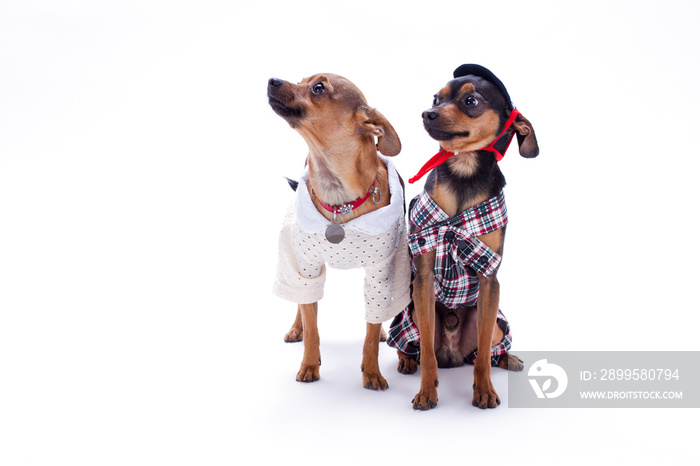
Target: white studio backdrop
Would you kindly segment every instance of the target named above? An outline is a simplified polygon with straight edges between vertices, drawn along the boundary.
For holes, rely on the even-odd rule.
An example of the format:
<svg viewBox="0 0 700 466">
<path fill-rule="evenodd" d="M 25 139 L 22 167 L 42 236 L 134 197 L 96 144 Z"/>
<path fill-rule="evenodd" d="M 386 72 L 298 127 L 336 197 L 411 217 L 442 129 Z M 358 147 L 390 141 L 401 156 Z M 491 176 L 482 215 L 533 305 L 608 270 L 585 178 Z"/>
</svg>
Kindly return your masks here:
<svg viewBox="0 0 700 466">
<path fill-rule="evenodd" d="M 412 411 L 410 401 L 419 388 L 419 377 L 397 374 L 395 352 L 383 346 L 379 359 L 391 389 L 379 394 L 361 388 L 359 368 L 363 335 L 362 271 L 330 271 L 320 316 L 323 362 L 320 382 L 308 385 L 294 382 L 303 346 L 283 344 L 282 337 L 293 321 L 295 306 L 272 296 L 278 230 L 292 194 L 282 177 L 299 175 L 307 152 L 304 142 L 267 105 L 266 83 L 273 76 L 295 82 L 318 72 L 333 72 L 351 79 L 396 128 L 404 148 L 394 161 L 405 180 L 439 149 L 423 130 L 420 116 L 460 63 L 482 63 L 503 80 L 516 106 L 534 125 L 542 154 L 534 160 L 521 159 L 514 145 L 502 162 L 510 220 L 501 278 L 501 306 L 512 325 L 516 350 L 698 350 L 691 331 L 699 322 L 695 289 L 699 252 L 694 230 L 700 158 L 695 140 L 700 72 L 698 8 L 692 1 L 497 2 L 439 1 L 415 5 L 403 2 L 71 2 L 7 1 L 0 6 L 0 462 L 4 464 L 236 464 L 272 461 L 349 463 L 414 458 L 418 460 L 508 458 L 514 464 L 603 462 L 695 464 L 691 431 L 680 426 L 697 418 L 693 410 L 509 410 L 506 405 L 484 412 L 471 407 L 471 367 L 440 372 L 440 407 L 424 414 Z M 507 373 L 493 371 L 497 390 L 507 401 Z M 410 185 L 408 199 L 422 188 Z"/>
</svg>

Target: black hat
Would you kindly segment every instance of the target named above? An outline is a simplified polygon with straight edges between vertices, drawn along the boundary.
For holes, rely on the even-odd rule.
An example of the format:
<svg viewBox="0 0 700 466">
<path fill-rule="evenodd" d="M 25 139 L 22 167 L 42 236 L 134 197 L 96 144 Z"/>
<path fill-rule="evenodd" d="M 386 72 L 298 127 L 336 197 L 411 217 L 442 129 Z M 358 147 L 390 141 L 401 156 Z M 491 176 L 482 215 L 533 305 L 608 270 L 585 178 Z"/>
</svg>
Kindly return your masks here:
<svg viewBox="0 0 700 466">
<path fill-rule="evenodd" d="M 502 82 L 489 70 L 481 65 L 473 64 L 464 64 L 455 69 L 453 76 L 455 78 L 464 77 L 462 76 L 472 75 L 480 77 L 494 84 L 498 88 L 505 98 L 510 110 L 514 109 L 514 106 L 506 89 Z"/>
</svg>

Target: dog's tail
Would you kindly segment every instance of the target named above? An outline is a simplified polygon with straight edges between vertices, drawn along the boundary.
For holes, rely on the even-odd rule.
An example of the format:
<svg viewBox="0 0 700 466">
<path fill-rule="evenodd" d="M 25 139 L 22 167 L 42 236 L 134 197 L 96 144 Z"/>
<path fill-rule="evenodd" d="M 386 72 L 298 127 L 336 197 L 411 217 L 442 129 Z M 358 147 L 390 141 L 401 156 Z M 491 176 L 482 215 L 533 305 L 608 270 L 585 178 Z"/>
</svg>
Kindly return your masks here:
<svg viewBox="0 0 700 466">
<path fill-rule="evenodd" d="M 299 182 L 286 177 L 285 178 L 293 191 L 296 191 L 298 187 Z"/>
</svg>

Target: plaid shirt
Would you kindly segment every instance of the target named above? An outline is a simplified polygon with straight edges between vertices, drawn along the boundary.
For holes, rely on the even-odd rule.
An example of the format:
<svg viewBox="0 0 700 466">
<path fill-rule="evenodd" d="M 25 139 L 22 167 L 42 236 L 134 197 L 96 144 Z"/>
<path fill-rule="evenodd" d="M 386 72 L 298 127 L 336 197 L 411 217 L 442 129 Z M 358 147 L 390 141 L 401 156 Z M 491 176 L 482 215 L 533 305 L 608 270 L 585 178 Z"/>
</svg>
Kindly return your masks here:
<svg viewBox="0 0 700 466">
<path fill-rule="evenodd" d="M 411 231 L 416 231 L 409 236 L 409 247 L 413 257 L 435 249 L 436 255 L 434 282 L 436 299 L 451 309 L 476 305 L 478 294 L 478 279 L 476 271 L 488 277 L 494 273 L 500 264 L 501 256 L 491 250 L 476 237 L 505 227 L 507 223 L 507 212 L 503 192 L 496 196 L 453 217 L 449 217 L 432 199 L 427 192 L 424 191 L 412 201 L 409 216 Z"/>
<path fill-rule="evenodd" d="M 453 217 L 449 217 L 430 197 L 427 192 L 424 191 L 411 202 L 409 213 L 409 220 L 413 233 L 409 237 L 409 247 L 413 257 L 436 249 L 436 258 L 434 272 L 435 299 L 452 309 L 475 306 L 478 300 L 479 286 L 477 271 L 487 277 L 492 275 L 500 265 L 501 257 L 476 237 L 505 227 L 507 223 L 507 211 L 503 192 L 496 196 Z M 411 305 L 393 320 L 389 333 L 388 344 L 402 351 L 415 359 L 419 359 L 419 331 L 410 316 Z M 498 310 L 498 324 L 504 332 L 504 339 L 491 349 L 492 365 L 496 365 L 502 356 L 508 352 L 511 342 L 510 328 L 504 315 Z M 476 358 L 476 350 L 465 359 L 472 364 Z M 413 272 L 415 273 L 415 266 L 412 261 Z"/>
</svg>

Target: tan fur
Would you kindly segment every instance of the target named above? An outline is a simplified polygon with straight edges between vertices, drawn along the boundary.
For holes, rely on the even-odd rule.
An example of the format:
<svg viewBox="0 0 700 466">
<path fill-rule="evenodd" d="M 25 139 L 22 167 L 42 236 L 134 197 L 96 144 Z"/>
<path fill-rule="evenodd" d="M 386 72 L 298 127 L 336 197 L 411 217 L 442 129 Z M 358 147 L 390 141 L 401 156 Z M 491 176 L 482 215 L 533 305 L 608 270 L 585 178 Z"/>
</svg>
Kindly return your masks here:
<svg viewBox="0 0 700 466">
<path fill-rule="evenodd" d="M 479 165 L 477 154 L 476 152 L 458 152 L 446 162 L 456 174 L 466 177 L 473 175 L 476 171 Z"/>
<path fill-rule="evenodd" d="M 446 214 L 453 217 L 458 211 L 459 205 L 456 197 L 447 185 L 441 184 L 438 178 L 430 193 L 431 198 L 435 201 Z"/>
<path fill-rule="evenodd" d="M 460 204 L 457 197 L 447 184 L 440 183 L 439 177 L 437 177 L 436 182 L 429 190 L 431 197 L 448 216 L 453 216 L 486 200 L 488 196 L 485 192 L 469 200 L 467 204 Z M 449 164 L 451 159 L 445 163 Z"/>
<path fill-rule="evenodd" d="M 472 94 L 476 92 L 476 88 L 473 83 L 464 83 L 460 89 L 459 92 L 463 95 L 468 94 Z"/>
<path fill-rule="evenodd" d="M 294 115 L 282 117 L 304 138 L 308 146 L 309 193 L 317 209 L 329 220 L 334 215 L 322 207 L 320 201 L 330 205 L 342 205 L 365 197 L 373 183 L 383 194 L 379 203 L 369 199 L 348 214 L 337 215 L 341 224 L 389 204 L 391 199 L 386 168 L 377 155 L 377 146 L 384 155 L 393 156 L 400 152 L 401 146 L 398 136 L 390 123 L 381 113 L 367 105 L 364 95 L 352 82 L 340 76 L 326 73 L 305 78 L 297 85 L 285 81 L 269 80 L 268 95 L 272 102 L 279 102 L 300 112 L 302 116 Z M 318 304 L 299 304 L 296 319 L 290 330 L 285 336 L 285 342 L 304 341 L 304 355 L 297 377 L 297 381 L 312 382 L 320 378 L 320 350 L 317 323 Z M 387 337 L 380 325 L 368 323 L 362 357 L 362 381 L 364 388 L 383 390 L 389 386 L 380 371 L 378 361 L 378 342 Z M 324 88 L 324 94 L 316 95 L 311 91 L 320 82 Z"/>
<path fill-rule="evenodd" d="M 315 192 L 314 199 L 320 212 L 330 219 L 333 215 L 321 208 L 315 197 L 319 198 L 329 205 L 341 205 L 365 196 L 372 183 L 377 181 L 377 186 L 385 193 L 380 204 L 366 203 L 355 211 L 340 218 L 342 223 L 388 204 L 390 200 L 386 169 L 378 159 L 374 138 L 377 133 L 382 131 L 369 122 L 371 109 L 367 106 L 363 95 L 356 86 L 346 79 L 336 75 L 324 74 L 306 78 L 298 85 L 288 84 L 292 88 L 296 103 L 305 106 L 307 116 L 292 125 L 305 140 L 309 148 L 308 160 L 310 181 L 309 185 Z M 335 99 L 313 99 L 308 91 L 308 87 L 321 81 L 326 87 L 326 91 Z M 347 96 L 345 102 L 341 96 Z"/>
<path fill-rule="evenodd" d="M 434 267 L 436 255 L 436 251 L 434 250 L 414 257 L 414 263 L 416 267 L 416 272 L 413 284 L 414 320 L 419 330 L 421 338 L 420 344 L 421 348 L 420 356 L 421 376 L 421 384 L 420 389 L 413 399 L 413 408 L 423 410 L 434 408 L 438 404 L 437 388 L 439 384 L 437 370 L 437 361 L 434 344 L 435 312 L 434 279 Z"/>
<path fill-rule="evenodd" d="M 503 229 L 499 229 L 494 231 L 478 237 L 483 243 L 493 251 L 502 256 L 503 251 L 504 239 L 505 233 Z"/>
</svg>

